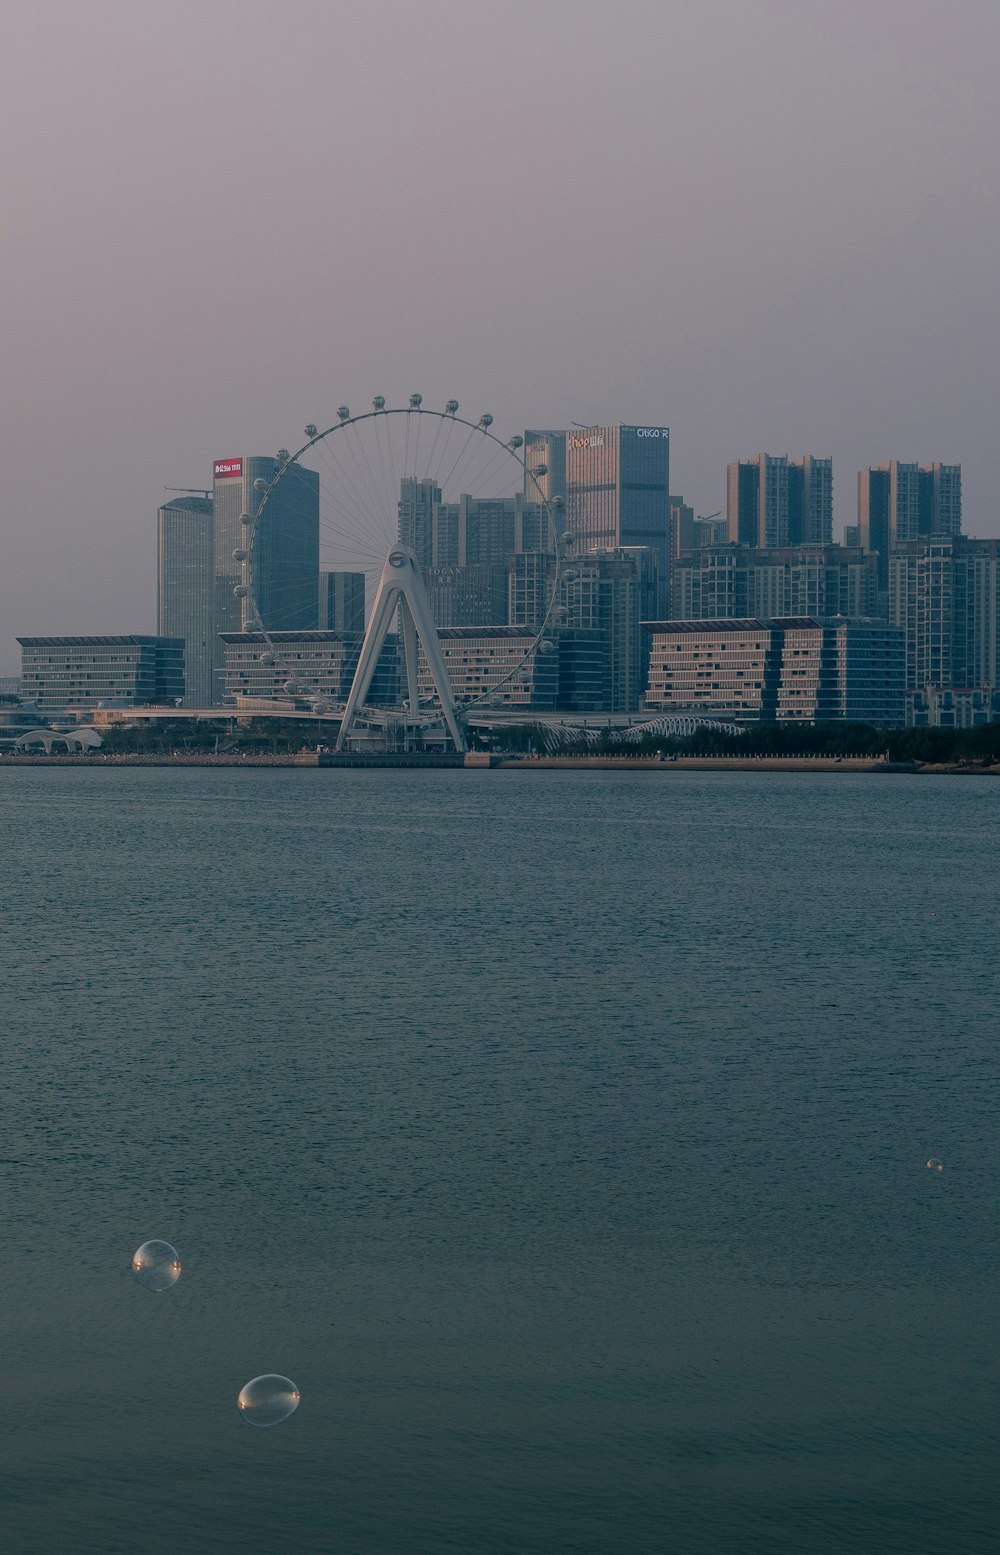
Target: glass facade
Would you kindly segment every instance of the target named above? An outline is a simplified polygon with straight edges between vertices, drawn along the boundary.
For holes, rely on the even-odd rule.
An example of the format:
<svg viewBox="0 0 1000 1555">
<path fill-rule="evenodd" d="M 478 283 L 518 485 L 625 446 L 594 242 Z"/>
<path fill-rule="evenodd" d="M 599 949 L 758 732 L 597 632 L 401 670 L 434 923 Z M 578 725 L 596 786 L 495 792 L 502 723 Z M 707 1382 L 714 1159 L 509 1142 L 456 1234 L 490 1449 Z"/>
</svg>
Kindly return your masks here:
<svg viewBox="0 0 1000 1555">
<path fill-rule="evenodd" d="M 319 629 L 351 633 L 363 633 L 365 629 L 366 583 L 364 572 L 320 571 L 320 584 Z"/>
<path fill-rule="evenodd" d="M 251 582 L 263 625 L 270 630 L 316 630 L 319 617 L 319 474 L 293 464 L 272 492 L 254 534 Z M 244 565 L 234 559 L 233 551 L 248 547 L 250 530 L 240 522 L 243 512 L 257 512 L 262 497 L 253 490 L 256 479 L 271 480 L 280 466 L 275 458 L 262 456 L 245 456 L 217 461 L 214 488 L 214 600 L 215 637 L 213 664 L 216 703 L 222 700 L 225 664 L 218 633 L 239 631 L 245 623 L 247 606 L 233 591 L 244 580 Z"/>
<path fill-rule="evenodd" d="M 200 708 L 213 706 L 214 566 L 213 505 L 211 499 L 191 495 L 166 503 L 157 512 L 157 634 L 184 640 L 184 706 Z"/>
<path fill-rule="evenodd" d="M 670 543 L 669 428 L 620 424 L 582 429 L 566 434 L 566 529 L 573 537 L 573 555 L 630 547 L 645 547 L 655 554 L 657 566 L 656 612 L 666 610 Z"/>
</svg>

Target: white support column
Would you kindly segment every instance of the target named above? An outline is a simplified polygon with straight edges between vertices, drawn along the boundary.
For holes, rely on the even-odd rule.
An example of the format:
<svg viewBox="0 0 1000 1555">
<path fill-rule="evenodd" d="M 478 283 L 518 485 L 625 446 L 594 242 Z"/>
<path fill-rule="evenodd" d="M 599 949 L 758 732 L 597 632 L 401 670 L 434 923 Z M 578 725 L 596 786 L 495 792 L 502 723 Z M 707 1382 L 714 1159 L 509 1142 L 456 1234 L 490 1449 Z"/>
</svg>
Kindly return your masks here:
<svg viewBox="0 0 1000 1555">
<path fill-rule="evenodd" d="M 419 707 L 418 649 L 415 625 L 409 605 L 405 595 L 401 595 L 399 606 L 404 654 L 408 700 L 411 716 L 416 716 Z"/>
<path fill-rule="evenodd" d="M 343 716 L 335 749 L 343 749 L 359 707 L 363 705 L 397 605 L 401 606 L 403 641 L 410 701 L 409 717 L 415 721 L 419 718 L 417 679 L 417 638 L 423 648 L 425 657 L 456 751 L 465 752 L 467 745 L 459 720 L 425 589 L 412 550 L 397 544 L 389 554 L 380 578 L 371 615 Z"/>
</svg>

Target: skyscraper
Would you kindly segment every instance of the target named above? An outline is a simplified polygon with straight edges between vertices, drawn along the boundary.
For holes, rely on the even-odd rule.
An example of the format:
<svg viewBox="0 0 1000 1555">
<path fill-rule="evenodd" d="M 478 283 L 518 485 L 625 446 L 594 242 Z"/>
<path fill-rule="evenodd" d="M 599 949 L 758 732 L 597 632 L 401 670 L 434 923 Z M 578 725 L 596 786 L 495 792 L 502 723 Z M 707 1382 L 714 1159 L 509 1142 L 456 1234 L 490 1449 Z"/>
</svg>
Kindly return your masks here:
<svg viewBox="0 0 1000 1555">
<path fill-rule="evenodd" d="M 254 532 L 251 584 L 263 626 L 270 630 L 311 630 L 317 628 L 319 601 L 319 475 L 293 464 L 274 488 Z M 240 522 L 242 513 L 256 513 L 262 498 L 253 488 L 256 480 L 271 480 L 279 468 L 278 460 L 267 456 L 240 456 L 215 460 L 214 471 L 214 601 L 215 639 L 213 650 L 214 703 L 221 703 L 223 694 L 224 656 L 218 633 L 240 631 L 245 627 L 246 604 L 233 593 L 242 578 L 242 563 L 234 559 L 234 551 L 247 547 L 249 529 Z"/>
<path fill-rule="evenodd" d="M 191 495 L 175 498 L 159 508 L 157 518 L 157 634 L 162 637 L 184 639 L 184 705 L 192 707 L 213 706 L 214 561 L 213 506 L 210 498 Z"/>
<path fill-rule="evenodd" d="M 573 537 L 574 555 L 630 547 L 646 547 L 655 553 L 657 566 L 657 613 L 665 611 L 670 557 L 669 431 L 668 427 L 618 424 L 574 430 L 566 435 L 566 529 Z"/>
<path fill-rule="evenodd" d="M 832 459 L 807 456 L 797 459 L 759 454 L 748 460 L 729 463 L 727 470 L 727 531 L 730 542 L 762 547 L 783 547 L 802 544 L 830 544 L 832 536 Z"/>
<path fill-rule="evenodd" d="M 961 530 L 961 466 L 936 463 L 922 465 L 891 461 L 860 470 L 858 477 L 858 524 L 863 549 L 878 554 L 880 587 L 885 590 L 888 586 L 890 552 L 897 543 L 933 534 L 958 534 Z"/>
<path fill-rule="evenodd" d="M 319 612 L 319 630 L 328 630 L 345 633 L 365 633 L 365 576 L 364 572 L 332 571 L 320 571 Z"/>
</svg>

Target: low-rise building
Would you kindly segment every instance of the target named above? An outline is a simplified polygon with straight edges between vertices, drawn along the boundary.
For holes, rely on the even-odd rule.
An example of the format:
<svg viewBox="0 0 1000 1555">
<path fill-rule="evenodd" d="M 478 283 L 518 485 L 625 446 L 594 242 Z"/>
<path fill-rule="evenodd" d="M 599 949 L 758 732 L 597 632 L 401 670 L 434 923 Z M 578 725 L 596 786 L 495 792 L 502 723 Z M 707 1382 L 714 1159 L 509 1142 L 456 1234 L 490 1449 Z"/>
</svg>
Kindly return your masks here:
<svg viewBox="0 0 1000 1555">
<path fill-rule="evenodd" d="M 879 621 L 821 621 L 812 617 L 777 617 L 654 622 L 645 624 L 651 639 L 649 679 L 644 705 L 650 712 L 704 713 L 738 723 L 857 721 L 880 727 L 899 727 L 904 718 L 904 642 L 902 632 Z"/>
<path fill-rule="evenodd" d="M 24 700 L 35 704 L 41 714 L 59 713 L 69 709 L 88 709 L 104 704 L 126 706 L 178 704 L 185 694 L 183 638 L 159 636 L 119 635 L 107 636 L 19 637 L 22 654 L 22 693 Z"/>
<path fill-rule="evenodd" d="M 340 703 L 347 700 L 360 654 L 364 634 L 328 631 L 222 633 L 224 652 L 224 692 L 226 705 L 233 706 L 248 701 L 289 703 L 314 698 Z M 399 697 L 400 676 L 398 642 L 394 635 L 386 638 L 366 701 L 373 705 L 395 705 Z"/>
</svg>

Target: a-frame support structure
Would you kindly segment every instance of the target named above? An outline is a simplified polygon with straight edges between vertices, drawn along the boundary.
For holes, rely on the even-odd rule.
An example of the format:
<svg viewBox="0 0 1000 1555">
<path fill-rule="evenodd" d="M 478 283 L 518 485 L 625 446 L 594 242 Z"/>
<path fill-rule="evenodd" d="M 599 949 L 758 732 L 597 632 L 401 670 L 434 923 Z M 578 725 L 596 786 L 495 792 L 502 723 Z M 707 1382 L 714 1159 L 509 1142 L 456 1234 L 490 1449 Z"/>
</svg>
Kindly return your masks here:
<svg viewBox="0 0 1000 1555">
<path fill-rule="evenodd" d="M 418 570 L 414 553 L 405 546 L 397 545 L 390 552 L 383 568 L 336 744 L 337 751 L 343 749 L 358 711 L 364 704 L 386 637 L 392 626 L 397 607 L 400 613 L 409 710 L 414 722 L 419 718 L 418 680 L 418 638 L 456 751 L 464 753 L 467 747 L 430 610 L 427 594 Z"/>
</svg>

